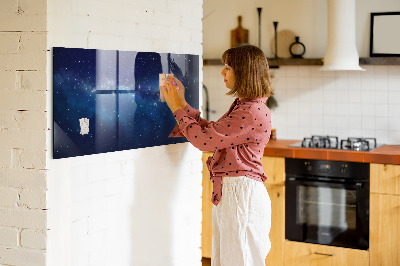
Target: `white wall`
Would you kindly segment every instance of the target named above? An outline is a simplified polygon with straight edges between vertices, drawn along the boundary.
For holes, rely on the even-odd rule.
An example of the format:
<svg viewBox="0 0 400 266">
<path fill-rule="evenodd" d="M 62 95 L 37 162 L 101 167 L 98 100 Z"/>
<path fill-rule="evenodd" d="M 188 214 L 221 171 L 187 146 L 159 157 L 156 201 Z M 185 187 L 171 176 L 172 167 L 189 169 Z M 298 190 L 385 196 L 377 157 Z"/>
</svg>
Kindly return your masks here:
<svg viewBox="0 0 400 266">
<path fill-rule="evenodd" d="M 378 142 L 384 144 L 400 144 L 400 66 L 380 65 L 367 65 L 364 72 L 341 71 L 337 72 L 321 72 L 318 66 L 282 66 L 278 69 L 272 69 L 274 91 L 279 107 L 272 111 L 272 124 L 277 130 L 277 137 L 283 139 L 300 139 L 314 135 L 336 135 L 340 138 L 355 137 L 376 137 Z M 257 45 L 258 17 L 256 7 L 263 6 L 263 19 L 262 48 L 268 57 L 272 55 L 271 48 L 266 44 L 273 39 L 272 21 L 277 20 L 283 25 L 280 29 L 291 29 L 302 38 L 307 48 L 306 57 L 323 57 L 326 44 L 326 1 L 259 1 L 250 2 L 236 1 L 230 2 L 231 9 L 227 9 L 226 1 L 213 1 L 205 0 L 203 25 L 204 39 L 204 58 L 219 58 L 223 51 L 229 48 L 230 40 L 229 31 L 236 27 L 236 16 L 243 15 L 243 27 L 250 29 L 250 43 Z M 400 11 L 400 2 L 389 0 L 382 1 L 370 0 L 368 1 L 357 1 L 357 47 L 361 57 L 369 57 L 369 12 Z M 226 90 L 220 73 L 222 66 L 204 66 L 204 83 L 208 88 L 210 95 L 210 109 L 217 112 L 210 115 L 210 120 L 216 120 L 227 110 L 233 99 L 224 95 Z M 218 32 L 221 38 L 211 37 Z"/>
<path fill-rule="evenodd" d="M 47 195 L 48 207 L 48 247 L 47 264 L 60 266 L 85 265 L 201 265 L 201 195 L 202 169 L 201 154 L 188 143 L 55 160 L 51 159 L 51 131 L 48 135 L 48 191 Z M 202 58 L 201 33 L 202 0 L 117 0 L 48 0 L 48 49 L 57 46 L 88 48 L 199 54 Z M 48 54 L 48 85 L 51 89 L 51 53 Z M 51 128 L 51 109 L 49 108 L 49 128 Z M 51 94 L 46 100 L 51 108 Z"/>
<path fill-rule="evenodd" d="M 34 5 L 29 1 L 7 1 L 0 1 L 0 265 L 44 265 L 46 258 L 46 142 L 46 44 L 47 37 L 46 28 L 46 0 L 36 0 Z"/>
<path fill-rule="evenodd" d="M 291 40 L 287 41 L 285 37 L 293 35 L 299 36 L 301 41 L 306 47 L 306 52 L 304 56 L 307 58 L 320 58 L 324 56 L 327 39 L 327 0 L 283 0 L 279 1 L 271 0 L 255 0 L 251 1 L 231 0 L 204 0 L 203 36 L 204 54 L 204 58 L 220 58 L 222 53 L 230 46 L 230 31 L 237 27 L 237 16 L 242 15 L 242 26 L 249 30 L 249 44 L 258 45 L 258 7 L 262 7 L 261 20 L 261 47 L 267 57 L 273 56 L 274 30 L 272 21 L 279 21 L 277 31 L 285 31 L 280 41 L 290 44 Z M 370 12 L 377 12 L 400 11 L 400 2 L 397 0 L 356 0 L 356 39 L 357 47 L 360 57 L 369 57 Z M 278 52 L 284 48 L 278 48 Z M 288 45 L 285 49 L 290 49 Z"/>
</svg>

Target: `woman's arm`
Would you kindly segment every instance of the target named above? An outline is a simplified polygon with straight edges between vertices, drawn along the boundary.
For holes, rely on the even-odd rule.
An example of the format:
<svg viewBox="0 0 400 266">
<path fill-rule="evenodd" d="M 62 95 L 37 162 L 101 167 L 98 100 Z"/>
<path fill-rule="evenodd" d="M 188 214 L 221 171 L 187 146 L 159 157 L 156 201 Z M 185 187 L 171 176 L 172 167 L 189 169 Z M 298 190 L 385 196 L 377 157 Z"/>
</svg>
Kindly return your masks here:
<svg viewBox="0 0 400 266">
<path fill-rule="evenodd" d="M 176 78 L 169 75 L 164 85 L 164 87 L 160 87 L 164 94 L 167 103 L 172 112 L 176 111 L 178 109 L 183 109 L 187 115 L 191 117 L 197 121 L 201 127 L 205 127 L 209 125 L 208 121 L 200 117 L 200 111 L 193 108 L 186 102 L 184 94 L 185 94 L 185 89 L 182 83 Z M 179 127 L 179 120 L 176 127 L 172 131 L 169 137 L 184 137 L 184 135 L 180 132 Z"/>
<path fill-rule="evenodd" d="M 251 142 L 259 142 L 257 132 L 259 132 L 259 127 L 266 126 L 261 123 L 257 124 L 253 114 L 250 111 L 241 109 L 232 111 L 229 115 L 221 119 L 217 122 L 211 123 L 205 127 L 201 127 L 199 123 L 188 115 L 186 115 L 184 111 L 179 109 L 174 112 L 174 118 L 178 121 L 180 132 L 197 148 L 203 151 L 211 151 L 211 150 L 228 148 L 232 147 L 232 149 L 239 145 Z"/>
</svg>

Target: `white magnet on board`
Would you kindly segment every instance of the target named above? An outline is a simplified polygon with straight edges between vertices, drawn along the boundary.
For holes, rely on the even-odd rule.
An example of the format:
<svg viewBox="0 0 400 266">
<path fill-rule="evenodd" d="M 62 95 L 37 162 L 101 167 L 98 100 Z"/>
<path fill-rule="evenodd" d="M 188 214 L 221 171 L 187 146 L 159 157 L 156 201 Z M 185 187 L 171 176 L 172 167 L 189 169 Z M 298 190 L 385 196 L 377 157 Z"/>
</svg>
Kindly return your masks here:
<svg viewBox="0 0 400 266">
<path fill-rule="evenodd" d="M 85 118 L 81 118 L 80 120 L 79 118 L 80 126 L 80 130 L 81 128 L 80 133 L 82 135 L 84 135 L 89 133 L 89 119 Z"/>
</svg>

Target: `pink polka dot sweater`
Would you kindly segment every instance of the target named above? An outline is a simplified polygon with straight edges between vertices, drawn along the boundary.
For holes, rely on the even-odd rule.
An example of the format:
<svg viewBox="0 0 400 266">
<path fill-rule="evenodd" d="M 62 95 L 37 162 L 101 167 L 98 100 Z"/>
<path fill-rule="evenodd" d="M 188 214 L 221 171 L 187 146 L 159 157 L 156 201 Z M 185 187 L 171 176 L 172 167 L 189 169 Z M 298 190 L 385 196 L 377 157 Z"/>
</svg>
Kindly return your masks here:
<svg viewBox="0 0 400 266">
<path fill-rule="evenodd" d="M 213 193 L 211 201 L 214 205 L 218 205 L 222 197 L 221 181 L 224 176 L 245 176 L 263 182 L 267 179 L 261 163 L 263 155 L 264 149 L 270 139 L 271 121 L 270 111 L 266 105 L 267 97 L 263 98 L 235 100 L 226 114 L 224 114 L 217 122 L 209 122 L 200 117 L 200 111 L 194 109 L 188 104 L 184 110 L 180 109 L 174 112 L 174 116 L 179 123 L 172 131 L 169 137 L 186 137 L 194 146 L 202 151 L 214 151 L 214 155 L 207 160 L 207 165 L 213 184 Z"/>
</svg>

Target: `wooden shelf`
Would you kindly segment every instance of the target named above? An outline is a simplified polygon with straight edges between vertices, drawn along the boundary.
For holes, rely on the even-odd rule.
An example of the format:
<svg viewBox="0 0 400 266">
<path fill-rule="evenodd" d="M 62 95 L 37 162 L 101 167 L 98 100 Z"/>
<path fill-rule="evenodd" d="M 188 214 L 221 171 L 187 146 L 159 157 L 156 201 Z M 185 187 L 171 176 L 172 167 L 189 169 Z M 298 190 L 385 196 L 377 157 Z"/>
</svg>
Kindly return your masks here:
<svg viewBox="0 0 400 266">
<path fill-rule="evenodd" d="M 282 65 L 323 65 L 322 59 L 320 58 L 279 58 L 277 59 L 273 58 L 269 58 L 268 60 L 270 67 L 278 67 Z"/>
<path fill-rule="evenodd" d="M 280 66 L 309 65 L 323 65 L 323 58 L 277 58 L 279 59 L 272 58 L 268 58 L 269 66 L 272 68 L 276 68 Z M 400 57 L 368 57 L 359 59 L 360 65 L 400 65 Z M 222 65 L 221 59 L 203 59 L 203 65 L 205 66 L 210 65 L 208 66 L 215 65 Z"/>
<path fill-rule="evenodd" d="M 400 57 L 368 57 L 366 58 L 360 58 L 360 65 L 400 65 Z"/>
<path fill-rule="evenodd" d="M 322 65 L 322 59 L 320 58 L 277 58 L 279 59 L 272 58 L 268 58 L 268 62 L 270 67 L 278 67 L 281 65 Z M 203 65 L 222 65 L 222 63 L 220 59 L 204 59 L 203 61 Z"/>
</svg>

